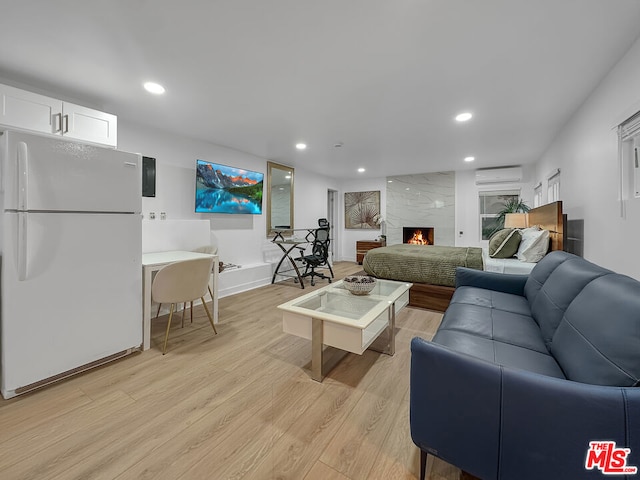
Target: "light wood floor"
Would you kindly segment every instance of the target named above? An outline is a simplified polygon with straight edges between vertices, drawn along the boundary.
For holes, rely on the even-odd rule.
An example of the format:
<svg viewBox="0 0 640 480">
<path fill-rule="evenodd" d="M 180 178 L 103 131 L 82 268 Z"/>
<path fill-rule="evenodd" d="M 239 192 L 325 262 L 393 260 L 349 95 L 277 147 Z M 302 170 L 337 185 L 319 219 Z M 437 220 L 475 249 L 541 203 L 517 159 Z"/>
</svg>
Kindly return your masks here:
<svg viewBox="0 0 640 480">
<path fill-rule="evenodd" d="M 215 337 L 201 307 L 196 307 L 194 323 L 172 328 L 166 356 L 159 353 L 167 316 L 153 322 L 151 349 L 14 400 L 0 400 L 0 478 L 4 480 L 69 479 L 155 479 L 185 480 L 200 479 L 381 480 L 417 478 L 419 453 L 410 438 L 408 415 L 409 389 L 410 339 L 415 335 L 431 338 L 441 318 L 440 314 L 406 307 L 397 318 L 396 354 L 392 357 L 370 351 L 361 356 L 350 354 L 320 384 L 310 379 L 304 369 L 310 359 L 310 341 L 282 333 L 281 312 L 274 307 L 304 293 L 292 280 L 221 299 L 219 333 Z M 445 463 L 429 458 L 430 479 L 457 479 L 460 471 Z M 340 262 L 334 268 L 337 278 L 362 269 L 354 263 Z M 322 280 L 315 288 L 326 285 Z"/>
</svg>

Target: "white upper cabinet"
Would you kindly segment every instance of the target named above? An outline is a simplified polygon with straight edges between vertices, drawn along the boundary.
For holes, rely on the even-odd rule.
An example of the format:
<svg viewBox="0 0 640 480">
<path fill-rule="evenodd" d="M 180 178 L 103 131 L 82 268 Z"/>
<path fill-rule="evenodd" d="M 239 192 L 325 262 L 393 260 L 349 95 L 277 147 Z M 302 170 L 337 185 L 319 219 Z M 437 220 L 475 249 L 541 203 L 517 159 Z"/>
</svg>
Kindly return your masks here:
<svg viewBox="0 0 640 480">
<path fill-rule="evenodd" d="M 62 117 L 62 112 L 63 102 L 58 100 L 34 93 L 3 85 L 0 85 L 0 92 L 2 103 L 2 108 L 0 112 L 0 124 L 18 128 L 53 134 L 59 134 Z"/>
<path fill-rule="evenodd" d="M 114 115 L 70 103 L 64 101 L 63 105 L 62 126 L 62 135 L 67 137 L 85 141 L 113 146 L 117 146 L 117 117 Z"/>
<path fill-rule="evenodd" d="M 5 85 L 0 85 L 0 125 L 37 132 L 55 135 L 61 135 L 72 139 L 116 147 L 117 143 L 117 116 L 48 97 Z"/>
</svg>

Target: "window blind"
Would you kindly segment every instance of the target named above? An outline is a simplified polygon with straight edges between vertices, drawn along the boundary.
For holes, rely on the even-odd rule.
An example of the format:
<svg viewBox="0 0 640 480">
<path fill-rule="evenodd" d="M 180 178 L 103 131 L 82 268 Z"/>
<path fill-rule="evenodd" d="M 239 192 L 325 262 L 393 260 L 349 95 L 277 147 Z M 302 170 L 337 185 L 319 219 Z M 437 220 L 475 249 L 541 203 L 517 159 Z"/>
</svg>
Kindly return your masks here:
<svg viewBox="0 0 640 480">
<path fill-rule="evenodd" d="M 626 141 L 632 138 L 640 133 L 640 111 L 619 125 L 618 130 L 621 141 Z"/>
</svg>

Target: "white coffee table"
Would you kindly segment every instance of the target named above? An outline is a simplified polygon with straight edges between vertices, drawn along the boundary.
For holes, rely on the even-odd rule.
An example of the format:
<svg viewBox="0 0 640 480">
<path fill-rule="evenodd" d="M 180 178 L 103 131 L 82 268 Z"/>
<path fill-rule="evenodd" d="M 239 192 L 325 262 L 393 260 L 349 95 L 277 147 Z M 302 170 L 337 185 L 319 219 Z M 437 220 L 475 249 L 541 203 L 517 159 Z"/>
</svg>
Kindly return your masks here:
<svg viewBox="0 0 640 480">
<path fill-rule="evenodd" d="M 326 347 L 332 347 L 342 350 L 346 356 L 348 352 L 362 354 L 383 332 L 388 331 L 388 344 L 381 352 L 391 355 L 395 354 L 395 315 L 408 303 L 410 283 L 382 280 L 378 280 L 371 294 L 360 296 L 354 295 L 344 288 L 343 281 L 331 284 L 278 306 L 283 312 L 283 331 L 312 341 L 311 377 L 315 380 L 321 382 L 326 374 L 338 361 L 334 361 L 331 365 L 325 364 Z"/>
</svg>

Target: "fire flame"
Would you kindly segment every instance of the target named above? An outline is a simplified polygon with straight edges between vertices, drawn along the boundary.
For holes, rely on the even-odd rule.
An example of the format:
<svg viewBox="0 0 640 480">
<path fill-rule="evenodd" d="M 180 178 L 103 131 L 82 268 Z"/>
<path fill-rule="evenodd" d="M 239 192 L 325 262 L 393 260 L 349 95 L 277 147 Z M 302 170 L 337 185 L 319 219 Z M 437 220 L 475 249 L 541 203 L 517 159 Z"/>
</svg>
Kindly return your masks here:
<svg viewBox="0 0 640 480">
<path fill-rule="evenodd" d="M 427 239 L 428 238 L 423 237 L 423 234 L 421 230 L 416 230 L 413 234 L 413 236 L 406 242 L 409 244 L 428 245 L 429 243 Z"/>
</svg>

